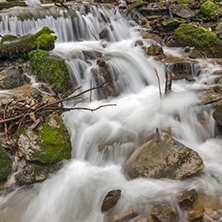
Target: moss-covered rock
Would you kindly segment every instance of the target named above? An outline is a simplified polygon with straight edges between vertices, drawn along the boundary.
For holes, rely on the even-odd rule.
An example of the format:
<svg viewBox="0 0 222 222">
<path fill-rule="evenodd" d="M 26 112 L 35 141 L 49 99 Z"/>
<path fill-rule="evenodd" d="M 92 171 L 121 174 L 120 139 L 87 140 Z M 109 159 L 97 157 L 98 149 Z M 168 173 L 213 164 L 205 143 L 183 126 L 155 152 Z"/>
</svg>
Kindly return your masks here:
<svg viewBox="0 0 222 222">
<path fill-rule="evenodd" d="M 6 9 L 18 6 L 23 7 L 27 6 L 25 2 L 21 1 L 16 1 L 18 2 L 0 2 L 0 10 Z"/>
<path fill-rule="evenodd" d="M 23 156 L 28 160 L 32 162 L 40 162 L 44 164 L 54 163 L 60 161 L 64 159 L 71 159 L 71 145 L 70 138 L 69 134 L 64 125 L 63 121 L 60 116 L 56 115 L 51 115 L 43 125 L 36 131 L 29 129 L 27 129 L 25 133 L 20 135 L 18 142 L 18 144 Z"/>
<path fill-rule="evenodd" d="M 206 56 L 215 58 L 217 57 L 221 57 L 222 55 L 221 47 L 222 47 L 221 41 L 217 38 L 216 34 L 204 28 L 200 27 L 190 24 L 182 24 L 175 30 L 176 44 L 178 46 L 184 46 L 182 47 L 188 46 L 195 47 L 196 49 L 201 51 L 206 54 Z"/>
<path fill-rule="evenodd" d="M 19 38 L 18 41 L 12 43 L 4 44 L 0 44 L 0 60 L 11 59 L 9 60 L 20 58 L 28 59 L 28 53 L 33 50 L 37 49 L 52 50 L 54 47 L 54 43 L 57 37 L 50 34 L 54 33 L 52 30 L 47 27 L 44 27 L 38 32 L 34 35 L 26 37 Z"/>
<path fill-rule="evenodd" d="M 1 145 L 0 143 L 0 181 L 2 181 L 6 180 L 11 171 L 11 160 L 8 154 L 5 150 Z"/>
<path fill-rule="evenodd" d="M 216 20 L 220 17 L 222 16 L 222 10 L 221 10 L 219 5 L 216 4 L 212 1 L 207 1 L 203 3 L 200 8 L 201 13 L 208 19 L 206 20 Z"/>
<path fill-rule="evenodd" d="M 1 43 L 9 42 L 14 41 L 17 39 L 18 39 L 18 37 L 13 35 L 4 35 L 1 40 Z"/>
<path fill-rule="evenodd" d="M 46 51 L 42 50 L 36 50 L 29 53 L 30 61 L 30 71 L 35 75 L 36 75 L 38 80 L 49 83 L 52 87 L 55 93 L 63 93 L 71 88 L 71 82 L 67 66 L 66 67 L 65 61 L 61 59 L 54 56 L 50 55 Z"/>
<path fill-rule="evenodd" d="M 142 0 L 142 1 L 137 2 L 129 6 L 129 7 L 126 12 L 127 15 L 131 13 L 133 9 L 138 8 L 139 8 L 148 4 L 148 2 Z"/>
</svg>

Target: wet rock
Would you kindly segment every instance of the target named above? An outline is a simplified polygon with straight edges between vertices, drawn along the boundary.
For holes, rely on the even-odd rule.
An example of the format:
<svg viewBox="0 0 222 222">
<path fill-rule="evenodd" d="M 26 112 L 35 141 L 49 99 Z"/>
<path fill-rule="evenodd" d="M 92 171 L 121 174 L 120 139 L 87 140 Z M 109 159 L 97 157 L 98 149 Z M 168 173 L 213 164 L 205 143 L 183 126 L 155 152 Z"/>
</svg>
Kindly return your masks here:
<svg viewBox="0 0 222 222">
<path fill-rule="evenodd" d="M 204 166 L 203 162 L 198 153 L 187 147 L 175 140 L 169 135 L 160 135 L 158 132 L 155 137 L 151 141 L 136 149 L 129 159 L 125 162 L 124 167 L 125 171 L 131 179 L 140 178 L 140 177 L 147 178 L 167 178 L 177 180 L 182 180 L 186 178 L 195 174 L 205 167 Z"/>
<path fill-rule="evenodd" d="M 109 33 L 108 29 L 104 28 L 99 34 L 99 38 L 102 39 L 108 38 L 109 34 Z"/>
<path fill-rule="evenodd" d="M 164 52 L 162 47 L 158 45 L 154 44 L 152 44 L 152 45 L 148 47 L 147 52 L 148 55 L 153 56 L 159 55 L 163 55 Z"/>
<path fill-rule="evenodd" d="M 185 19 L 193 18 L 195 15 L 194 11 L 187 7 L 187 5 L 180 4 L 178 5 L 174 5 L 172 11 L 174 15 Z"/>
<path fill-rule="evenodd" d="M 196 207 L 192 209 L 187 212 L 187 217 L 188 221 L 193 222 L 202 222 L 203 214 L 203 210 L 201 208 L 197 207 Z"/>
<path fill-rule="evenodd" d="M 151 214 L 154 221 L 157 222 L 175 222 L 176 220 L 176 213 L 174 209 L 168 204 L 156 204 L 152 206 L 151 206 L 150 210 L 150 214 Z"/>
<path fill-rule="evenodd" d="M 163 20 L 161 24 L 164 32 L 173 31 L 178 27 L 179 27 L 180 24 L 186 23 L 186 20 L 179 18 L 175 18 L 173 19 L 169 19 Z"/>
<path fill-rule="evenodd" d="M 102 204 L 101 211 L 104 212 L 105 212 L 113 208 L 117 203 L 121 195 L 121 190 L 111 190 L 113 191 L 108 192 L 105 197 Z"/>
<path fill-rule="evenodd" d="M 213 117 L 217 123 L 218 124 L 221 126 L 222 126 L 222 104 L 218 106 L 217 106 L 213 114 Z"/>
<path fill-rule="evenodd" d="M 97 51 L 83 51 L 83 53 L 86 61 L 87 60 L 91 60 L 96 59 L 100 57 L 102 57 L 102 53 Z"/>
<path fill-rule="evenodd" d="M 192 59 L 203 58 L 204 56 L 205 55 L 201 54 L 201 52 L 193 47 L 190 47 L 188 46 L 183 49 L 185 54 L 186 54 L 186 56 L 190 57 Z"/>
<path fill-rule="evenodd" d="M 222 220 L 222 209 L 207 209 L 207 207 L 204 211 L 203 216 L 203 222 L 221 222 Z"/>
<path fill-rule="evenodd" d="M 175 46 L 183 46 L 183 47 L 187 46 L 194 47 L 198 50 L 200 51 L 208 57 L 216 58 L 220 58 L 222 55 L 222 53 L 220 49 L 222 46 L 222 44 L 215 33 L 212 32 L 207 30 L 207 29 L 190 24 L 181 24 L 175 31 L 175 38 L 176 36 Z"/>
<path fill-rule="evenodd" d="M 52 115 L 46 118 L 46 123 L 41 126 L 39 126 L 37 130 L 28 129 L 24 129 L 25 133 L 22 133 L 19 137 L 18 144 L 19 146 L 20 156 L 24 156 L 26 160 L 37 162 L 38 161 L 44 164 L 52 163 L 57 162 L 64 159 L 71 159 L 71 145 L 70 138 L 69 134 L 64 125 L 63 121 L 60 116 L 56 115 Z"/>
<path fill-rule="evenodd" d="M 191 76 L 197 76 L 198 72 L 199 72 L 200 68 L 198 64 L 196 64 L 196 61 L 189 59 L 180 58 L 174 57 L 169 57 L 167 58 L 162 60 L 166 65 L 167 69 L 171 72 L 172 72 L 172 79 L 175 80 L 185 79 L 188 81 L 194 81 L 193 77 Z"/>
<path fill-rule="evenodd" d="M 30 81 L 29 78 L 24 75 L 23 76 L 23 72 L 22 69 L 10 69 L 12 70 L 8 70 L 5 74 L 6 74 L 6 76 L 2 81 L 1 88 L 4 89 L 11 89 L 21 86 L 26 82 L 28 82 Z"/>
<path fill-rule="evenodd" d="M 0 181 L 2 181 L 6 180 L 11 171 L 11 160 L 8 154 L 4 148 L 3 148 L 1 144 L 0 145 Z"/>
<path fill-rule="evenodd" d="M 114 216 L 110 221 L 111 222 L 127 222 L 134 218 L 135 218 L 140 214 L 135 210 L 128 210 L 130 211 L 126 211 Z"/>
<path fill-rule="evenodd" d="M 20 186 L 34 184 L 32 183 L 40 182 L 44 181 L 49 175 L 51 173 L 52 173 L 60 168 L 61 167 L 57 164 L 46 166 L 48 165 L 32 164 L 28 164 L 20 171 L 15 174 L 15 176 L 16 184 Z"/>
<path fill-rule="evenodd" d="M 163 38 L 155 34 L 148 32 L 144 32 L 140 35 L 145 39 L 151 39 L 159 43 L 161 43 L 163 39 L 161 39 Z"/>
<path fill-rule="evenodd" d="M 178 200 L 178 203 L 181 208 L 186 209 L 190 208 L 194 205 L 193 204 L 197 197 L 197 193 L 195 189 L 191 189 L 193 190 L 185 191 L 182 195 Z"/>
</svg>

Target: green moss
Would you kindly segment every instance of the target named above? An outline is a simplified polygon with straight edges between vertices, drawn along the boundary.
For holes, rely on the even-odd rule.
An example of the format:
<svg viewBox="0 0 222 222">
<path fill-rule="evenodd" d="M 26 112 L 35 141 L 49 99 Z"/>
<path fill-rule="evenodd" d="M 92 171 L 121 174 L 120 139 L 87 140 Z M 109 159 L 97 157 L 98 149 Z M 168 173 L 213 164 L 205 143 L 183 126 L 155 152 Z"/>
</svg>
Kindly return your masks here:
<svg viewBox="0 0 222 222">
<path fill-rule="evenodd" d="M 142 1 L 137 2 L 129 6 L 129 7 L 126 14 L 128 14 L 126 15 L 130 14 L 133 9 L 141 7 L 148 4 L 148 3 L 142 0 Z"/>
<path fill-rule="evenodd" d="M 17 39 L 18 39 L 18 37 L 13 35 L 4 35 L 1 40 L 1 43 L 13 41 Z"/>
<path fill-rule="evenodd" d="M 67 67 L 64 61 L 54 56 L 50 56 L 46 51 L 42 50 L 36 50 L 29 53 L 30 61 L 30 68 L 31 72 L 37 76 L 38 80 L 51 84 L 52 88 L 53 89 L 55 93 L 63 93 L 71 88 L 71 82 Z"/>
<path fill-rule="evenodd" d="M 4 44 L 0 44 L 0 60 L 9 59 L 13 59 L 22 58 L 27 59 L 28 55 L 29 52 L 38 48 L 48 50 L 52 50 L 54 47 L 54 42 L 56 39 L 56 37 L 49 34 L 54 33 L 52 30 L 47 27 L 44 27 L 38 32 L 34 35 L 26 37 L 19 38 L 18 41 L 12 43 Z"/>
<path fill-rule="evenodd" d="M 6 180 L 8 175 L 10 174 L 11 170 L 11 162 L 10 158 L 8 154 L 2 146 L 0 144 L 0 181 L 2 181 Z"/>
<path fill-rule="evenodd" d="M 222 16 L 222 11 L 220 10 L 220 6 L 216 4 L 212 1 L 207 1 L 205 2 L 201 5 L 200 10 L 203 15 L 207 17 L 208 20 L 218 20 L 216 19 Z"/>
<path fill-rule="evenodd" d="M 176 0 L 176 3 L 179 4 L 188 4 L 189 2 L 189 0 Z"/>
<path fill-rule="evenodd" d="M 27 6 L 25 2 L 20 1 L 18 2 L 0 2 L 0 10 L 1 10 L 14 7 L 18 6 L 22 7 Z"/>
<path fill-rule="evenodd" d="M 37 160 L 44 164 L 56 162 L 65 159 L 70 159 L 71 157 L 71 144 L 68 132 L 65 128 L 54 128 L 48 124 L 44 125 L 43 124 L 42 130 L 38 131 L 39 140 L 38 145 L 40 146 L 40 150 L 35 150 L 33 154 L 32 153 L 32 158 L 33 160 Z"/>
<path fill-rule="evenodd" d="M 175 34 L 176 40 L 179 46 L 190 46 L 202 51 L 209 57 L 221 57 L 222 55 L 221 49 L 222 45 L 220 41 L 217 37 L 216 34 L 204 28 L 200 27 L 190 24 L 182 24 L 176 29 Z"/>
<path fill-rule="evenodd" d="M 47 48 L 52 48 L 54 47 L 54 43 L 57 37 L 55 36 L 53 36 L 49 34 L 43 34 L 39 36 L 36 40 L 34 44 L 38 45 L 37 46 L 37 49 L 42 49 L 47 50 Z"/>
</svg>

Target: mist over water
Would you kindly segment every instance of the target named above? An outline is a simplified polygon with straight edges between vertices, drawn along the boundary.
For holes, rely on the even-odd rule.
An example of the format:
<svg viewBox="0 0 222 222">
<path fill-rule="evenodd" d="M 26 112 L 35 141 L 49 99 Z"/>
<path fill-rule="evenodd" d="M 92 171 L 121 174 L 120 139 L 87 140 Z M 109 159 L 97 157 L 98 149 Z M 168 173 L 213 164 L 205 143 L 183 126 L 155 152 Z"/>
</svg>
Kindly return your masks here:
<svg viewBox="0 0 222 222">
<path fill-rule="evenodd" d="M 95 108 L 105 104 L 116 104 L 116 106 L 104 107 L 95 112 L 81 111 L 71 111 L 64 114 L 63 118 L 71 136 L 72 148 L 72 159 L 64 162 L 64 167 L 41 184 L 36 184 L 29 189 L 21 188 L 0 199 L 0 205 L 2 209 L 7 208 L 9 216 L 13 222 L 38 222 L 42 221 L 53 222 L 90 222 L 94 221 L 101 222 L 106 221 L 106 216 L 101 213 L 101 204 L 104 197 L 109 190 L 122 189 L 120 200 L 115 208 L 115 211 L 126 210 L 136 207 L 140 209 L 154 202 L 165 201 L 174 204 L 175 197 L 179 191 L 193 188 L 214 195 L 222 191 L 222 162 L 221 138 L 216 137 L 215 123 L 207 108 L 201 105 L 195 90 L 202 87 L 208 87 L 205 83 L 210 79 L 209 70 L 214 70 L 217 66 L 211 65 L 204 69 L 201 76 L 196 76 L 193 70 L 192 74 L 197 82 L 191 83 L 183 81 L 173 81 L 172 93 L 160 98 L 158 84 L 154 68 L 156 68 L 160 77 L 162 93 L 164 92 L 165 76 L 165 69 L 164 65 L 150 57 L 146 56 L 143 50 L 135 45 L 136 40 L 141 39 L 136 27 L 131 27 L 128 20 L 116 9 L 109 10 L 98 7 L 92 7 L 88 13 L 76 12 L 76 18 L 65 17 L 63 11 L 59 17 L 48 16 L 42 19 L 21 21 L 16 17 L 5 16 L 0 23 L 0 33 L 7 34 L 26 35 L 37 31 L 46 25 L 53 29 L 58 37 L 58 41 L 55 48 L 51 53 L 60 56 L 66 60 L 73 83 L 77 86 L 82 86 L 82 90 L 90 88 L 94 69 L 99 69 L 95 59 L 85 60 L 82 51 L 98 51 L 108 58 L 107 63 L 109 70 L 115 80 L 115 87 L 119 94 L 116 98 L 109 97 L 98 101 L 98 93 L 93 91 L 91 103 L 87 97 L 84 101 L 76 106 L 82 107 Z M 203 159 L 206 167 L 199 175 L 182 181 L 174 181 L 166 179 L 142 179 L 128 180 L 122 169 L 121 164 L 127 159 L 134 149 L 138 148 L 141 142 L 155 133 L 157 127 L 162 132 L 168 132 L 176 139 L 199 153 Z M 99 34 L 106 26 L 111 34 L 108 39 L 96 41 L 94 35 L 99 39 Z M 166 49 L 167 53 L 182 56 L 179 49 Z M 144 45 L 150 45 L 149 41 L 144 41 Z M 201 68 L 204 61 L 198 61 Z M 180 221 L 184 221 L 182 212 Z M 101 46 L 106 41 L 106 47 Z M 105 18 L 101 21 L 101 14 Z M 69 102 L 66 106 L 73 106 Z M 84 41 L 77 42 L 78 38 Z M 109 25 L 112 25 L 112 32 Z"/>
</svg>

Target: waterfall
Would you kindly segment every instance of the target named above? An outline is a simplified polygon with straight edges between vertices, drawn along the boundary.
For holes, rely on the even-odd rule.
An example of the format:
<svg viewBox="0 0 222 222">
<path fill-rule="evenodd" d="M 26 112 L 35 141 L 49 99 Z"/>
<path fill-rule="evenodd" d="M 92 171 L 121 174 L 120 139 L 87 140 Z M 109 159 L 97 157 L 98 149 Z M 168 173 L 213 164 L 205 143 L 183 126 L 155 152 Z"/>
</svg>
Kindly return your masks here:
<svg viewBox="0 0 222 222">
<path fill-rule="evenodd" d="M 121 197 L 115 208 L 115 212 L 131 209 L 135 207 L 142 209 L 152 203 L 160 201 L 174 203 L 176 196 L 180 191 L 194 188 L 211 194 L 220 193 L 222 189 L 221 139 L 215 136 L 215 123 L 207 107 L 202 106 L 195 90 L 202 87 L 207 87 L 206 83 L 211 77 L 208 72 L 216 68 L 213 64 L 204 70 L 201 76 L 197 76 L 195 66 L 191 66 L 192 75 L 197 81 L 193 83 L 188 83 L 183 81 L 173 82 L 172 93 L 160 99 L 158 84 L 154 68 L 156 68 L 160 78 L 162 92 L 164 91 L 165 75 L 165 66 L 151 57 L 147 56 L 143 50 L 135 44 L 137 40 L 142 40 L 136 27 L 131 26 L 126 18 L 116 9 L 107 10 L 103 7 L 91 6 L 88 13 L 82 9 L 78 11 L 70 10 L 53 11 L 54 15 L 47 15 L 41 18 L 22 20 L 17 16 L 4 15 L 0 21 L 0 32 L 4 34 L 27 35 L 35 32 L 46 25 L 53 29 L 58 37 L 55 49 L 51 53 L 64 58 L 69 69 L 73 85 L 82 86 L 82 90 L 86 89 L 95 84 L 94 77 L 99 71 L 98 58 L 90 57 L 86 59 L 84 52 L 96 52 L 105 59 L 110 78 L 114 81 L 113 87 L 117 93 L 115 97 L 109 96 L 100 99 L 97 92 L 93 92 L 91 103 L 88 98 L 91 96 L 87 94 L 85 100 L 77 106 L 83 107 L 94 108 L 104 104 L 116 104 L 116 106 L 105 107 L 94 112 L 80 111 L 74 111 L 66 112 L 63 116 L 65 124 L 70 132 L 72 145 L 72 159 L 64 162 L 63 168 L 42 183 L 26 189 L 20 188 L 4 197 L 0 197 L 0 222 L 2 216 L 7 216 L 7 221 L 20 222 L 74 222 L 103 222 L 107 221 L 106 215 L 101 212 L 101 204 L 104 197 L 109 190 L 122 189 Z M 129 156 L 150 134 L 155 132 L 156 128 L 164 132 L 169 132 L 178 140 L 198 152 L 203 159 L 206 166 L 201 175 L 181 181 L 174 181 L 166 179 L 142 179 L 128 180 L 124 174 L 121 165 Z M 109 36 L 103 40 L 99 38 L 99 34 L 104 28 L 108 29 Z M 176 49 L 166 49 L 168 54 L 182 54 Z M 182 212 L 178 221 L 184 221 Z M 149 41 L 143 40 L 144 45 L 150 45 Z M 202 67 L 203 61 L 198 61 L 198 65 Z M 66 107 L 74 104 L 67 103 Z M 104 81 L 101 76 L 100 82 Z"/>
</svg>

